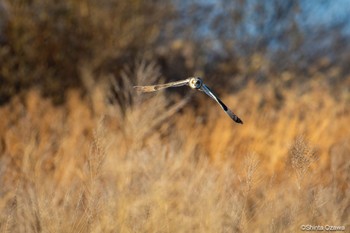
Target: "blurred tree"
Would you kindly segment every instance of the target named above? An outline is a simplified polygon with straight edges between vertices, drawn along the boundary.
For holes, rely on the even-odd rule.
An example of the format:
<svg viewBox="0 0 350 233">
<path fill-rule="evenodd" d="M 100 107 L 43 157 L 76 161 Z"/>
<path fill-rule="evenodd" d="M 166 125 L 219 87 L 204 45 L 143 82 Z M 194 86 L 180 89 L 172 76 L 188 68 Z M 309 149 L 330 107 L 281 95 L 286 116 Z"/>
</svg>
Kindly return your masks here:
<svg viewBox="0 0 350 233">
<path fill-rule="evenodd" d="M 130 1 L 104 0 L 84 0 L 80 1 L 70 0 L 59 1 L 39 0 L 16 0 L 8 2 L 10 14 L 5 26 L 1 29 L 0 34 L 4 39 L 0 46 L 0 62 L 1 66 L 0 75 L 1 88 L 0 95 L 0 104 L 5 102 L 9 96 L 13 95 L 24 89 L 34 86 L 39 86 L 45 95 L 54 97 L 55 102 L 61 102 L 64 98 L 65 90 L 70 87 L 82 87 L 78 69 L 81 64 L 90 65 L 93 70 L 110 69 L 115 69 L 128 62 L 134 62 L 137 53 L 143 54 L 152 49 L 157 42 L 160 33 L 166 25 L 167 20 L 161 20 L 165 17 L 169 17 L 172 13 L 171 4 L 167 1 L 154 0 L 150 1 L 134 0 Z M 4 15 L 0 15 L 2 23 Z"/>
<path fill-rule="evenodd" d="M 102 73 L 112 74 L 120 80 L 120 70 L 127 64 L 132 66 L 141 57 L 147 60 L 155 60 L 161 67 L 161 72 L 169 79 L 178 79 L 193 75 L 207 75 L 218 79 L 217 85 L 224 86 L 228 88 L 239 87 L 251 79 L 258 81 L 276 80 L 281 75 L 275 75 L 285 71 L 298 73 L 294 76 L 301 80 L 319 68 L 316 64 L 323 64 L 321 70 L 325 71 L 335 66 L 342 66 L 338 76 L 345 76 L 349 59 L 349 47 L 346 42 L 350 36 L 345 31 L 349 24 L 349 14 L 344 14 L 328 23 L 316 22 L 318 12 L 328 13 L 329 1 L 315 2 L 304 0 L 296 1 L 288 0 L 284 1 L 274 0 L 261 1 L 257 0 L 191 0 L 153 0 L 149 1 L 137 0 L 126 1 L 112 0 L 64 0 L 60 1 L 40 0 L 1 0 L 0 9 L 0 104 L 5 102 L 13 95 L 32 86 L 40 87 L 45 95 L 54 97 L 55 102 L 63 102 L 65 90 L 72 87 L 84 88 L 80 71 L 82 66 L 88 67 L 95 78 L 105 77 Z M 314 16 L 312 21 L 309 14 Z"/>
</svg>

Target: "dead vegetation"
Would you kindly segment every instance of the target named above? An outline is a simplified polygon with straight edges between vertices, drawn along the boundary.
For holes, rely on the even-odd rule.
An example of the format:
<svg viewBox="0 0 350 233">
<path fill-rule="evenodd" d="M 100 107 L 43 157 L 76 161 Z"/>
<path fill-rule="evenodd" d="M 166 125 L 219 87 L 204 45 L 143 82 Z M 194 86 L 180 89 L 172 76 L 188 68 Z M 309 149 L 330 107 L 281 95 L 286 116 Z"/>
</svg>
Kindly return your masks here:
<svg viewBox="0 0 350 233">
<path fill-rule="evenodd" d="M 213 42 L 208 38 L 199 40 L 194 29 L 201 20 L 197 12 L 208 15 L 211 7 L 190 4 L 184 9 L 185 15 L 173 1 L 66 0 L 58 2 L 42 0 L 0 1 L 0 172 L 0 232 L 299 232 L 302 224 L 319 225 L 340 225 L 350 229 L 350 163 L 348 158 L 350 153 L 350 104 L 347 47 L 340 35 L 332 41 L 336 58 L 319 53 L 307 46 L 316 39 L 302 34 L 292 17 L 298 9 L 297 3 L 292 1 L 274 6 L 282 15 L 274 15 L 269 22 L 261 21 L 263 38 L 256 44 L 238 38 L 246 28 L 244 13 L 250 1 L 225 1 L 228 10 L 213 19 L 214 34 L 221 47 L 215 52 Z M 244 125 L 235 125 L 215 103 L 201 92 L 192 92 L 186 87 L 139 95 L 131 86 L 162 82 L 183 78 L 197 74 L 204 75 L 205 82 L 215 90 L 226 104 L 243 119 Z M 268 55 L 269 36 L 276 41 L 288 37 L 282 44 L 289 45 L 287 50 Z M 270 8 L 265 4 L 258 5 L 259 13 L 256 17 L 264 19 Z M 271 34 L 273 17 L 286 26 Z M 336 34 L 337 27 L 326 35 Z"/>
<path fill-rule="evenodd" d="M 230 232 L 257 232 L 261 231 L 296 232 L 302 223 L 343 225 L 349 223 L 349 204 L 348 165 L 347 161 L 349 134 L 346 129 L 349 117 L 348 103 L 343 100 L 337 102 L 326 92 L 322 93 L 329 98 L 319 98 L 318 86 L 294 100 L 295 90 L 283 91 L 285 102 L 278 110 L 267 106 L 259 107 L 259 103 L 271 89 L 267 86 L 252 85 L 233 96 L 224 96 L 225 101 L 244 117 L 246 123 L 242 127 L 234 124 L 214 105 L 198 93 L 191 98 L 199 98 L 205 111 L 195 111 L 186 100 L 185 104 L 170 103 L 164 92 L 146 96 L 132 95 L 134 105 L 127 107 L 124 114 L 114 106 L 102 101 L 104 112 L 91 114 L 91 101 L 84 100 L 76 91 L 69 93 L 66 104 L 54 107 L 50 101 L 43 100 L 39 93 L 33 90 L 21 97 L 16 97 L 7 105 L 0 109 L 1 115 L 8 116 L 1 124 L 1 228 L 2 232 Z M 133 92 L 129 86 L 123 92 Z M 324 116 L 334 116 L 331 120 Z M 256 93 L 252 99 L 251 92 Z"/>
</svg>

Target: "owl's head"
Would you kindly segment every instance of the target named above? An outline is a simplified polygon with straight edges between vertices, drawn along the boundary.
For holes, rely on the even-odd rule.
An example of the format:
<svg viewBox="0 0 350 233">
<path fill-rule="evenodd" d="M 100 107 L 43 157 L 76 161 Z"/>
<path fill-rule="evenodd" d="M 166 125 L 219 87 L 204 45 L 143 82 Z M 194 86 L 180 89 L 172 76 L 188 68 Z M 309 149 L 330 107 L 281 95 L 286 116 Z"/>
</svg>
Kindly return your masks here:
<svg viewBox="0 0 350 233">
<path fill-rule="evenodd" d="M 190 77 L 189 86 L 193 89 L 197 89 L 201 88 L 201 87 L 203 83 L 202 79 L 198 77 L 192 77 L 191 79 Z"/>
</svg>

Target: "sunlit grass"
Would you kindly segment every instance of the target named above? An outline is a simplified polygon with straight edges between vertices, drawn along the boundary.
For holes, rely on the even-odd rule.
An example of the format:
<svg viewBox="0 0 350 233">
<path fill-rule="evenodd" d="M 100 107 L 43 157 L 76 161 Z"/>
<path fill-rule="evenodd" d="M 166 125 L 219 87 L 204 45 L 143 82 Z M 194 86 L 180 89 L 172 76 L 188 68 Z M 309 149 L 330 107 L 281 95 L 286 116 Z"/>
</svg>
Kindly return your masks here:
<svg viewBox="0 0 350 233">
<path fill-rule="evenodd" d="M 1 172 L 0 232 L 297 232 L 302 224 L 321 224 L 344 225 L 349 223 L 349 186 L 348 159 L 350 134 L 348 130 L 349 106 L 346 99 L 335 100 L 326 88 L 316 84 L 302 94 L 297 88 L 280 89 L 283 99 L 275 98 L 273 87 L 251 84 L 234 95 L 224 95 L 223 100 L 245 121 L 244 125 L 235 125 L 215 103 L 199 92 L 192 96 L 200 103 L 198 109 L 192 107 L 189 100 L 171 102 L 164 92 L 143 96 L 132 93 L 130 104 L 122 111 L 115 105 L 109 106 L 100 95 L 91 94 L 89 100 L 83 99 L 74 91 L 68 93 L 66 105 L 55 107 L 33 90 L 21 97 L 15 97 L 10 103 L 0 108 L 0 116 L 5 116 L 0 124 L 1 140 Z M 141 78 L 147 79 L 156 73 L 137 71 Z M 101 89 L 99 93 L 108 97 L 107 89 Z M 131 84 L 121 91 L 132 92 Z"/>
</svg>

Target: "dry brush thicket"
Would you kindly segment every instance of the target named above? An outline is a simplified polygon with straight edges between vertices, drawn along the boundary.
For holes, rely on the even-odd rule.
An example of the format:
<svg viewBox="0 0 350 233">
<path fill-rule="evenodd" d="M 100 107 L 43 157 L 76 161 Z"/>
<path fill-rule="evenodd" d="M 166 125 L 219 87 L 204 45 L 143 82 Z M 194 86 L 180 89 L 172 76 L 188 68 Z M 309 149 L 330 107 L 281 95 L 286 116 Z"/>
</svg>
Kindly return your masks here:
<svg viewBox="0 0 350 233">
<path fill-rule="evenodd" d="M 244 119 L 245 125 L 234 124 L 214 102 L 199 92 L 182 99 L 171 91 L 140 95 L 134 93 L 131 82 L 118 94 L 129 97 L 128 106 L 107 103 L 106 99 L 115 97 L 105 87 L 114 83 L 107 85 L 95 85 L 85 100 L 77 91 L 68 92 L 66 105 L 53 106 L 50 100 L 44 100 L 36 90 L 17 96 L 7 105 L 1 107 L 1 171 L 0 232 L 261 232 L 296 232 L 302 224 L 312 224 L 349 225 L 349 166 L 350 138 L 348 126 L 350 112 L 348 99 L 334 99 L 326 87 L 316 82 L 307 92 L 301 93 L 296 89 L 282 90 L 283 100 L 274 98 L 274 87 L 252 84 L 233 95 L 224 95 L 222 99 Z M 137 77 L 138 82 L 155 81 L 158 73 L 156 66 L 143 63 L 134 71 L 121 73 L 127 81 L 131 74 Z M 198 110 L 190 105 L 194 99 L 198 99 Z"/>
</svg>

